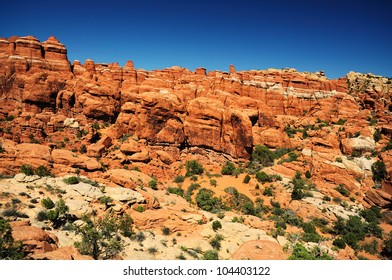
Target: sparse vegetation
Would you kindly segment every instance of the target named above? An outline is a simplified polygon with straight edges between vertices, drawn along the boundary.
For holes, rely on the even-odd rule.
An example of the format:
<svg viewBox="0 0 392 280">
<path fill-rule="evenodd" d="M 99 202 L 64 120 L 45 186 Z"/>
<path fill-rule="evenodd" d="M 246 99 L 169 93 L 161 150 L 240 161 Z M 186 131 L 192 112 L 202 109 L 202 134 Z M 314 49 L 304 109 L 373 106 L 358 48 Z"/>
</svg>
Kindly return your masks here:
<svg viewBox="0 0 392 280">
<path fill-rule="evenodd" d="M 204 251 L 203 258 L 205 260 L 219 260 L 218 252 L 214 250 L 209 250 L 205 252 Z"/>
<path fill-rule="evenodd" d="M 226 161 L 224 165 L 222 166 L 221 173 L 223 175 L 233 175 L 236 169 L 235 165 L 231 162 L 230 161 Z"/>
<path fill-rule="evenodd" d="M 179 176 L 181 175 L 177 176 L 176 176 L 174 180 L 175 183 L 183 183 L 185 179 L 185 176 Z"/>
<path fill-rule="evenodd" d="M 149 180 L 148 185 L 151 189 L 155 190 L 159 189 L 157 187 L 157 180 L 154 179 L 150 181 Z"/>
<path fill-rule="evenodd" d="M 213 196 L 214 192 L 205 188 L 201 188 L 203 189 L 200 189 L 196 196 L 196 202 L 198 206 L 202 209 L 206 211 L 213 212 L 218 212 L 221 208 L 221 200 Z"/>
<path fill-rule="evenodd" d="M 82 217 L 83 224 L 76 226 L 75 233 L 81 236 L 81 240 L 74 243 L 75 247 L 78 248 L 81 253 L 85 255 L 89 255 L 95 259 L 111 259 L 121 252 L 124 248 L 124 245 L 119 236 L 120 226 L 119 220 L 110 214 L 106 214 L 104 217 L 99 219 L 86 215 Z"/>
<path fill-rule="evenodd" d="M 338 184 L 340 185 L 336 187 L 335 190 L 339 192 L 342 195 L 346 197 L 349 197 L 350 195 L 350 191 L 346 189 L 344 185 L 342 184 Z"/>
<path fill-rule="evenodd" d="M 200 164 L 195 160 L 190 160 L 185 163 L 186 168 L 186 176 L 200 175 L 203 174 L 204 170 L 202 165 Z"/>
<path fill-rule="evenodd" d="M 222 225 L 220 221 L 216 220 L 215 221 L 214 220 L 212 224 L 212 228 L 215 232 L 216 231 L 222 228 Z"/>
<path fill-rule="evenodd" d="M 386 174 L 386 167 L 383 161 L 375 161 L 377 162 L 373 163 L 372 167 L 371 167 L 373 175 L 373 180 L 376 182 L 382 181 L 385 178 Z"/>
<path fill-rule="evenodd" d="M 78 184 L 79 182 L 79 177 L 74 176 L 70 176 L 72 177 L 64 178 L 63 181 L 64 183 L 69 184 Z"/>
<path fill-rule="evenodd" d="M 250 182 L 251 178 L 249 174 L 246 174 L 243 180 L 243 183 L 248 184 Z"/>
<path fill-rule="evenodd" d="M 22 242 L 15 242 L 13 237 L 12 234 L 12 229 L 8 221 L 0 217 L 0 260 L 16 260 L 23 259 L 24 255 Z"/>
<path fill-rule="evenodd" d="M 20 169 L 21 173 L 26 174 L 24 175 L 28 176 L 34 175 L 34 169 L 32 165 L 26 164 L 22 164 L 24 165 L 21 165 Z"/>
</svg>

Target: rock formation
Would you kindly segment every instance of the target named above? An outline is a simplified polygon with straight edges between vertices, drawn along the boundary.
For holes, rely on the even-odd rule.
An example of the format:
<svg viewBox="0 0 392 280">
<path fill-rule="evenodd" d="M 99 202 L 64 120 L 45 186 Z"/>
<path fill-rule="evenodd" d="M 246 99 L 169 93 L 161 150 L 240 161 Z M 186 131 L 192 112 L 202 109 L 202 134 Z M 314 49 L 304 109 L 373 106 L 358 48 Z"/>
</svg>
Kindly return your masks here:
<svg viewBox="0 0 392 280">
<path fill-rule="evenodd" d="M 155 178 L 171 182 L 176 175 L 184 175 L 183 162 L 189 159 L 198 159 L 210 172 L 217 171 L 226 160 L 242 164 L 248 163 L 256 145 L 263 145 L 273 150 L 290 149 L 291 153 L 264 170 L 283 177 L 283 182 L 276 187 L 280 190 L 274 198 L 280 203 L 305 217 L 309 213 L 335 221 L 338 213 L 349 216 L 335 207 L 321 207 L 322 196 L 299 204 L 290 202 L 290 195 L 284 187 L 297 172 L 307 173 L 323 196 L 342 200 L 348 203 L 355 201 L 366 208 L 375 205 L 388 209 L 392 201 L 392 157 L 391 153 L 392 117 L 392 79 L 374 75 L 351 72 L 339 79 L 328 79 L 322 71 L 314 73 L 298 72 L 295 68 L 237 71 L 234 65 L 229 66 L 228 72 L 214 71 L 199 68 L 194 71 L 175 66 L 161 70 L 148 71 L 136 68 L 131 60 L 123 68 L 117 63 L 96 63 L 92 60 L 68 62 L 66 47 L 53 36 L 43 43 L 31 36 L 21 37 L 0 38 L 0 174 L 15 175 L 23 164 L 30 164 L 34 168 L 45 166 L 55 175 L 79 174 L 86 175 L 112 187 L 122 187 L 133 190 L 146 185 Z M 178 210 L 157 210 L 160 205 L 154 195 L 138 190 L 140 196 L 135 206 L 144 205 L 158 216 L 149 218 L 132 210 L 136 221 L 142 229 L 161 225 L 174 215 L 172 227 L 181 231 L 190 225 L 197 227 L 196 217 L 206 219 L 202 214 L 190 210 L 185 218 Z M 56 258 L 57 254 L 69 258 L 80 258 L 71 248 L 55 253 L 56 242 L 40 233 L 36 254 L 44 258 Z M 286 257 L 278 245 L 267 240 L 245 242 L 229 257 L 240 259 L 255 256 L 246 254 L 249 246 L 265 246 L 269 250 L 266 255 L 276 258 Z M 384 162 L 386 167 L 381 179 L 374 178 L 374 162 Z M 341 195 L 336 186 L 348 190 L 351 197 Z M 254 198 L 261 193 L 258 189 L 245 191 Z"/>
</svg>

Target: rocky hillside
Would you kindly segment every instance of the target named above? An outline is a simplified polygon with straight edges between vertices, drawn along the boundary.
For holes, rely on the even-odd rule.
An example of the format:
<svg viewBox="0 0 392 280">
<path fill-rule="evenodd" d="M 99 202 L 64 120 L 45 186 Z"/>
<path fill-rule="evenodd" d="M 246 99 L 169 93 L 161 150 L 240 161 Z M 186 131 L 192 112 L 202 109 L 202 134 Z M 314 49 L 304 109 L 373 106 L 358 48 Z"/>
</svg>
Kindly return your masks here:
<svg viewBox="0 0 392 280">
<path fill-rule="evenodd" d="M 42 235 L 28 256 L 36 258 L 85 258 L 74 247 L 76 232 L 61 229 L 65 226 L 69 229 L 81 224 L 85 213 L 100 215 L 110 212 L 118 218 L 128 214 L 132 219 L 133 238 L 122 237 L 126 245 L 121 258 L 202 258 L 206 252 L 217 252 L 219 258 L 286 258 L 293 255 L 302 244 L 310 250 L 313 245 L 333 258 L 384 258 L 389 255 L 387 248 L 391 226 L 392 178 L 392 79 L 373 75 L 352 72 L 337 80 L 328 79 L 322 71 L 315 73 L 301 73 L 293 69 L 279 69 L 236 71 L 232 64 L 227 72 L 207 72 L 203 67 L 192 71 L 176 66 L 161 70 L 148 71 L 135 68 L 131 60 L 122 68 L 116 63 L 68 62 L 66 47 L 53 37 L 42 43 L 32 36 L 0 38 L 0 174 L 6 178 L 1 181 L 1 200 L 2 216 L 15 221 L 11 223 L 16 240 L 27 241 L 18 237 L 19 228 L 33 227 Z M 54 201 L 61 197 L 67 206 L 67 223 L 57 227 L 50 219 L 37 220 L 38 212 L 47 211 L 40 201 L 49 197 Z M 361 230 L 354 241 L 348 228 L 350 223 L 357 223 Z M 78 178 L 75 184 L 64 184 L 62 176 Z M 219 221 L 221 228 L 212 230 L 213 221 Z M 141 242 L 134 237 L 142 233 L 145 239 Z M 25 215 L 6 215 L 12 210 Z M 191 173 L 192 165 L 202 168 Z"/>
</svg>

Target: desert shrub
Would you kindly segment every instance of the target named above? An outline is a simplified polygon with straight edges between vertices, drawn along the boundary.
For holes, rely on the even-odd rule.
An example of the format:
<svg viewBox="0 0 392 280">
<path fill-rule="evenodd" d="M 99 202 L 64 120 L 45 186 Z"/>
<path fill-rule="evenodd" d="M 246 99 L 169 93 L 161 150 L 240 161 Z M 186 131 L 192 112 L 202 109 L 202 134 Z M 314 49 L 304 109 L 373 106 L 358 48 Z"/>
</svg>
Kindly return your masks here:
<svg viewBox="0 0 392 280">
<path fill-rule="evenodd" d="M 87 148 L 85 144 L 82 144 L 80 147 L 79 151 L 82 155 L 83 154 L 87 153 Z"/>
<path fill-rule="evenodd" d="M 46 211 L 42 210 L 41 212 L 40 210 L 37 214 L 36 219 L 39 221 L 44 221 L 48 219 L 47 216 Z"/>
<path fill-rule="evenodd" d="M 53 227 L 54 228 L 58 228 L 63 225 L 67 222 L 69 217 L 68 212 L 68 206 L 66 206 L 65 202 L 63 199 L 59 199 L 56 203 L 54 208 L 46 212 L 47 218 L 52 223 Z"/>
<path fill-rule="evenodd" d="M 272 196 L 274 195 L 273 188 L 270 186 L 271 187 L 267 187 L 264 189 L 262 194 L 266 196 Z"/>
<path fill-rule="evenodd" d="M 41 177 L 46 177 L 51 176 L 51 172 L 48 169 L 48 168 L 42 165 L 41 165 L 37 167 L 35 171 L 35 174 Z"/>
<path fill-rule="evenodd" d="M 185 178 L 185 176 L 179 176 L 181 175 L 177 176 L 176 176 L 174 180 L 175 183 L 180 183 L 184 182 Z"/>
<path fill-rule="evenodd" d="M 312 177 L 311 173 L 308 169 L 305 173 L 305 177 L 308 179 Z"/>
<path fill-rule="evenodd" d="M 12 229 L 8 221 L 0 217 L 0 260 L 14 260 L 23 259 L 24 255 L 23 250 L 23 246 L 22 242 L 15 242 L 13 237 L 12 234 Z"/>
<path fill-rule="evenodd" d="M 256 145 L 252 153 L 251 157 L 251 161 L 255 164 L 259 164 L 263 166 L 269 166 L 273 165 L 273 164 L 275 157 L 274 153 L 268 148 L 266 146 L 260 145 Z"/>
<path fill-rule="evenodd" d="M 350 193 L 350 191 L 345 188 L 343 184 L 338 184 L 340 185 L 336 187 L 335 190 L 339 192 L 341 194 L 346 197 L 349 197 Z"/>
<path fill-rule="evenodd" d="M 41 200 L 41 205 L 46 209 L 51 209 L 55 207 L 55 203 L 50 199 L 52 198 L 47 197 L 49 198 L 45 198 Z"/>
<path fill-rule="evenodd" d="M 14 208 L 11 208 L 3 210 L 2 215 L 5 217 L 9 217 L 24 218 L 28 218 L 30 217 L 26 214 L 21 212 Z"/>
<path fill-rule="evenodd" d="M 170 193 L 175 194 L 182 197 L 184 196 L 184 190 L 180 187 L 174 188 L 176 187 L 170 187 L 166 190 Z"/>
<path fill-rule="evenodd" d="M 162 234 L 165 235 L 169 235 L 170 233 L 170 228 L 166 227 L 163 227 L 162 230 Z"/>
<path fill-rule="evenodd" d="M 270 182 L 272 181 L 272 177 L 263 171 L 259 172 L 256 172 L 255 176 L 258 181 L 262 183 Z"/>
<path fill-rule="evenodd" d="M 200 185 L 196 183 L 192 183 L 188 188 L 186 194 L 185 192 L 185 197 L 187 201 L 191 201 L 191 196 L 192 198 L 193 193 L 196 189 L 200 188 Z"/>
<path fill-rule="evenodd" d="M 385 257 L 389 259 L 392 259 L 392 234 L 391 232 L 389 238 L 384 240 L 383 248 L 381 252 L 381 254 Z"/>
<path fill-rule="evenodd" d="M 333 242 L 332 244 L 340 249 L 344 249 L 346 245 L 346 243 L 343 238 L 336 238 Z"/>
<path fill-rule="evenodd" d="M 216 187 L 217 185 L 217 180 L 213 179 L 210 179 L 209 184 L 210 182 L 210 186 Z"/>
<path fill-rule="evenodd" d="M 376 223 L 378 224 L 381 217 L 381 209 L 374 205 L 369 209 L 364 209 L 360 211 L 360 215 L 364 218 L 366 222 L 371 223 Z"/>
<path fill-rule="evenodd" d="M 203 174 L 204 170 L 202 165 L 200 164 L 195 160 L 190 160 L 185 163 L 186 168 L 186 176 L 199 175 Z"/>
<path fill-rule="evenodd" d="M 146 238 L 144 233 L 142 232 L 140 232 L 135 235 L 135 240 L 140 243 L 144 241 L 145 239 Z"/>
<path fill-rule="evenodd" d="M 256 210 L 253 203 L 254 202 L 248 201 L 244 203 L 243 202 L 242 208 L 242 212 L 247 215 L 256 215 Z"/>
<path fill-rule="evenodd" d="M 113 199 L 111 197 L 107 196 L 103 195 L 105 196 L 101 196 L 99 199 L 99 203 L 101 204 L 105 204 L 105 205 L 109 204 L 113 202 Z"/>
<path fill-rule="evenodd" d="M 302 238 L 304 242 L 313 242 L 317 243 L 321 241 L 321 236 L 317 233 L 315 225 L 311 222 L 307 222 L 309 223 L 302 223 L 302 228 L 304 231 Z"/>
<path fill-rule="evenodd" d="M 383 161 L 377 161 L 372 165 L 371 169 L 373 174 L 373 180 L 377 182 L 381 181 L 385 178 L 386 174 L 386 167 Z"/>
<path fill-rule="evenodd" d="M 382 138 L 382 134 L 380 129 L 376 128 L 374 134 L 373 132 L 373 137 L 375 142 L 379 142 Z"/>
<path fill-rule="evenodd" d="M 215 237 L 213 237 L 210 241 L 210 245 L 216 250 L 220 250 L 221 246 L 221 241 L 223 240 L 223 236 L 218 234 L 216 234 Z"/>
<path fill-rule="evenodd" d="M 243 180 L 243 183 L 248 184 L 251 179 L 251 178 L 249 174 L 246 174 Z"/>
<path fill-rule="evenodd" d="M 217 230 L 222 228 L 222 225 L 220 221 L 216 220 L 215 221 L 214 220 L 212 224 L 212 228 L 214 231 L 218 231 Z"/>
<path fill-rule="evenodd" d="M 154 254 L 158 252 L 157 248 L 155 247 L 150 247 L 146 250 L 151 254 Z"/>
<path fill-rule="evenodd" d="M 291 260 L 332 260 L 332 257 L 331 257 L 324 252 L 321 252 L 320 248 L 316 247 L 309 251 L 305 246 L 299 243 L 297 243 L 294 247 L 292 253 L 289 257 L 288 259 Z"/>
<path fill-rule="evenodd" d="M 347 120 L 345 119 L 340 118 L 336 123 L 338 125 L 344 125 L 345 124 Z"/>
<path fill-rule="evenodd" d="M 391 138 L 383 149 L 383 151 L 391 150 L 392 148 L 392 138 Z"/>
<path fill-rule="evenodd" d="M 95 259 L 111 259 L 124 249 L 124 245 L 118 234 L 119 230 L 119 222 L 113 215 L 107 214 L 102 219 L 94 219 L 90 216 L 86 215 L 82 217 L 83 224 L 76 226 L 75 229 L 76 234 L 81 236 L 81 240 L 74 243 L 75 247 L 79 249 L 80 253 L 85 255 L 89 255 Z"/>
<path fill-rule="evenodd" d="M 154 179 L 150 181 L 149 180 L 148 185 L 151 189 L 155 190 L 159 189 L 157 187 L 157 181 Z"/>
<path fill-rule="evenodd" d="M 145 208 L 141 205 L 140 205 L 136 207 L 135 210 L 136 211 L 141 213 L 145 211 Z"/>
<path fill-rule="evenodd" d="M 298 154 L 294 152 L 289 152 L 288 155 L 288 157 L 280 160 L 278 163 L 281 164 L 285 162 L 290 162 L 297 161 L 298 159 Z"/>
<path fill-rule="evenodd" d="M 34 174 L 34 170 L 32 165 L 26 164 L 22 164 L 24 165 L 21 165 L 20 169 L 21 173 L 26 174 L 24 175 L 30 176 Z"/>
<path fill-rule="evenodd" d="M 100 128 L 100 126 L 98 122 L 94 122 L 92 125 L 92 128 L 96 130 L 99 130 Z"/>
<path fill-rule="evenodd" d="M 209 250 L 205 252 L 204 251 L 203 258 L 205 260 L 219 260 L 218 252 L 214 250 Z"/>
<path fill-rule="evenodd" d="M 133 232 L 132 228 L 133 222 L 132 218 L 127 214 L 120 216 L 118 223 L 118 228 L 121 234 L 125 237 L 132 237 L 134 233 Z"/>
<path fill-rule="evenodd" d="M 236 169 L 235 165 L 231 162 L 230 161 L 226 161 L 224 165 L 222 166 L 221 173 L 223 175 L 233 175 L 233 174 Z"/>
<path fill-rule="evenodd" d="M 79 182 L 79 178 L 75 176 L 70 176 L 72 177 L 64 178 L 63 181 L 64 183 L 69 184 L 78 184 Z"/>
<path fill-rule="evenodd" d="M 199 207 L 203 210 L 211 212 L 214 212 L 220 210 L 220 200 L 217 198 L 213 196 L 214 192 L 205 188 L 201 188 L 203 189 L 200 189 L 196 196 L 196 202 L 198 206 Z"/>
</svg>

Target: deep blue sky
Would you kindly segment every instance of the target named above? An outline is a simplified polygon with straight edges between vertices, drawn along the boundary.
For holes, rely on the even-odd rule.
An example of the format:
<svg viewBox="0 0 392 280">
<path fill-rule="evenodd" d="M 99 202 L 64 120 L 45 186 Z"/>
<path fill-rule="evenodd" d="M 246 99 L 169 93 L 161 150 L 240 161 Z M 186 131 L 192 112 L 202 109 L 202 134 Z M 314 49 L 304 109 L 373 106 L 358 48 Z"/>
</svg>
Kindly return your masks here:
<svg viewBox="0 0 392 280">
<path fill-rule="evenodd" d="M 357 1 L 332 0 L 318 1 L 289 0 L 272 1 L 225 0 L 171 1 L 140 0 L 136 1 L 97 0 L 93 1 L 49 1 L 45 0 L 35 1 L 1 0 L 0 37 L 21 36 L 32 35 L 44 42 L 51 34 L 58 38 L 68 49 L 68 57 L 70 61 L 77 59 L 83 63 L 88 57 L 97 62 L 118 62 L 123 66 L 128 59 L 134 60 L 136 68 L 153 69 L 161 69 L 175 65 L 193 70 L 198 67 L 206 67 L 208 71 L 217 70 L 228 71 L 230 64 L 234 64 L 237 70 L 242 70 L 293 67 L 301 71 L 312 71 L 325 70 L 326 75 L 331 78 L 344 76 L 349 70 L 392 77 L 392 1 L 385 0 Z"/>
</svg>

